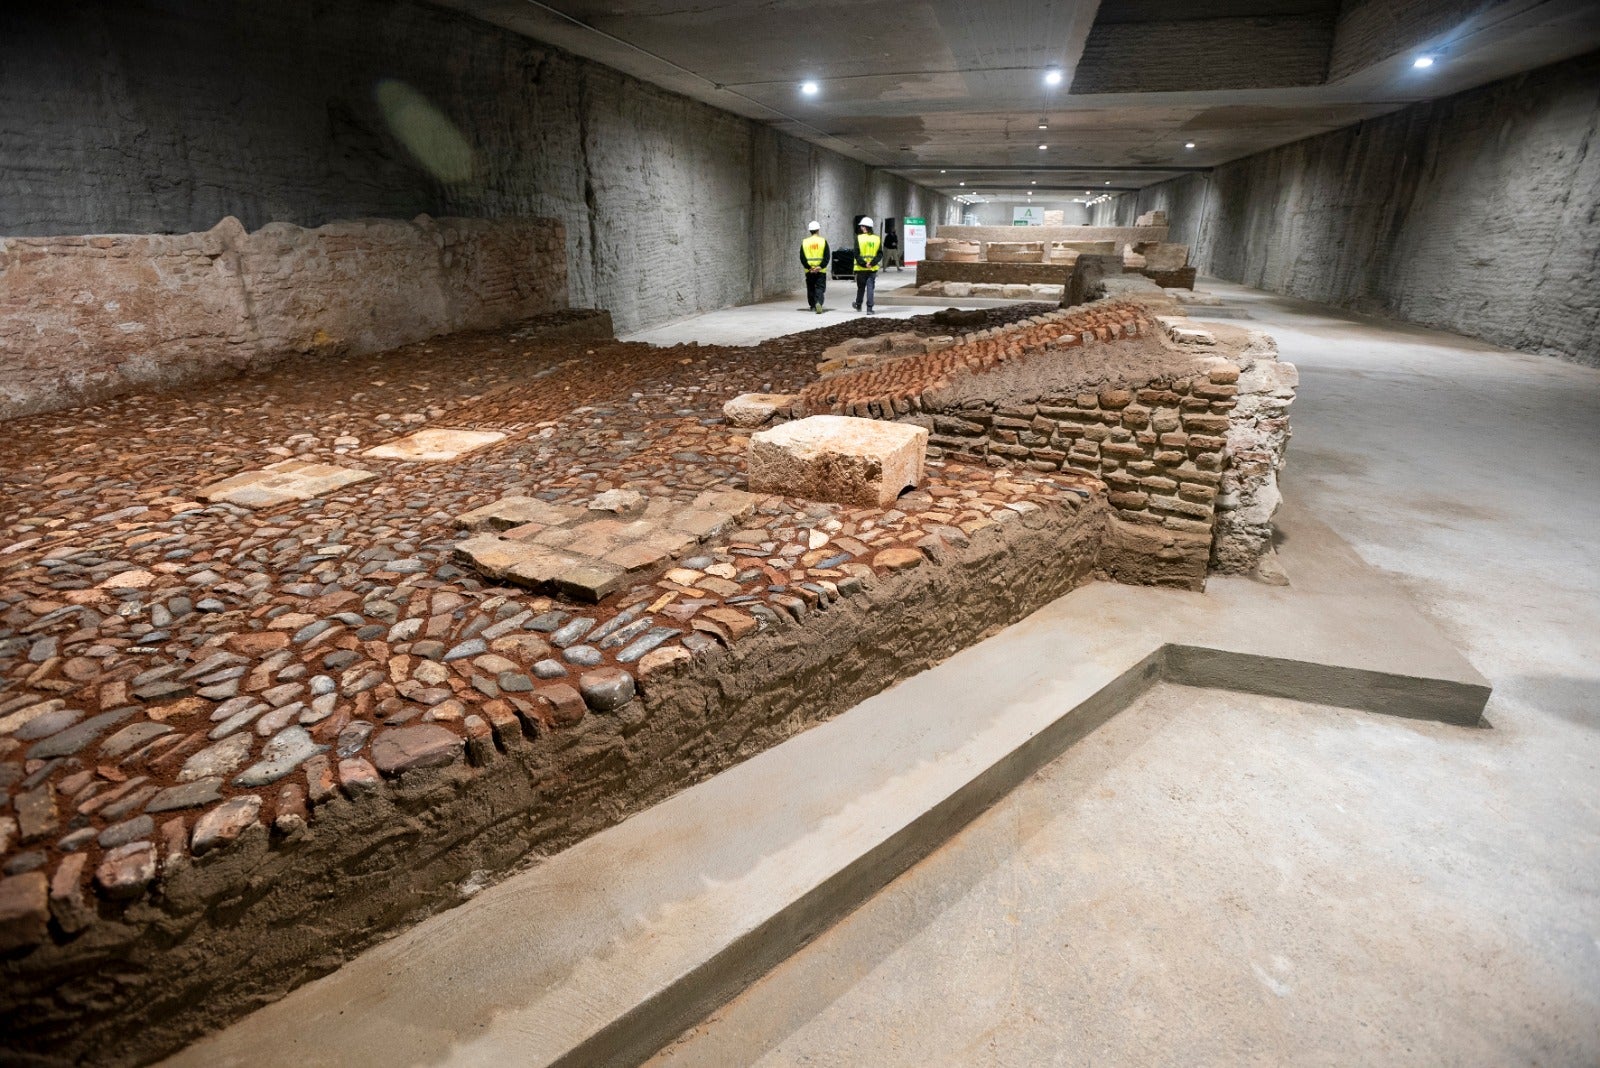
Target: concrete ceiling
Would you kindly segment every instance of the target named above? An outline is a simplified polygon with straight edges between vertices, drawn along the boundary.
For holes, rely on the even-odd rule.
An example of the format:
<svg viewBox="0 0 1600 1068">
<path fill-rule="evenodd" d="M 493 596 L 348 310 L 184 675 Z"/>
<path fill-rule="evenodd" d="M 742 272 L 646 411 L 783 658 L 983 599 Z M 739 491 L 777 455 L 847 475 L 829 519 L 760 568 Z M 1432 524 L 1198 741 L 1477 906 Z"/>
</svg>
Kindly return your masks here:
<svg viewBox="0 0 1600 1068">
<path fill-rule="evenodd" d="M 1035 189 L 1070 194 L 1131 189 L 1211 166 L 1600 48 L 1600 2 L 1588 0 L 683 0 L 434 0 L 441 5 L 562 48 L 949 193 Z M 1439 57 L 1428 71 L 1411 66 L 1422 52 Z M 1051 68 L 1063 72 L 1059 86 L 1045 82 Z M 815 96 L 800 91 L 808 79 L 820 86 Z"/>
</svg>

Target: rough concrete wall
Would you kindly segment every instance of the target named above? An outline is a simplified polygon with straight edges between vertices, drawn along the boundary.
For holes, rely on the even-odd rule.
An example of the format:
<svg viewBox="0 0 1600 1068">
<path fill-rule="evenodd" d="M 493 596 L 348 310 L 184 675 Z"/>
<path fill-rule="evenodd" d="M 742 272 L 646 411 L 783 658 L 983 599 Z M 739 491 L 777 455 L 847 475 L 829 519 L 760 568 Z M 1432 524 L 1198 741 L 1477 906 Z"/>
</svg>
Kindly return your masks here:
<svg viewBox="0 0 1600 1068">
<path fill-rule="evenodd" d="M 1600 364 L 1600 184 L 1600 54 L 1593 54 L 1243 160 L 1215 171 L 1210 217 L 1204 226 L 1199 261 L 1212 274 L 1279 292 L 1451 330 L 1528 351 Z"/>
<path fill-rule="evenodd" d="M 231 217 L 209 231 L 189 234 L 0 239 L 0 419 L 91 401 L 134 389 L 253 369 L 292 353 L 378 351 L 445 332 L 503 324 L 566 306 L 564 235 L 554 220 L 434 220 L 424 217 L 412 222 L 385 220 L 335 223 L 312 230 L 275 222 L 250 235 Z"/>
<path fill-rule="evenodd" d="M 1011 226 L 1013 221 L 1013 207 L 1019 206 L 1009 202 L 1001 203 L 992 201 L 972 206 L 970 210 L 977 220 L 976 225 L 993 226 Z M 1060 210 L 1064 212 L 1064 225 L 1090 225 L 1090 212 L 1083 203 L 1055 200 L 1041 200 L 1037 207 L 1047 210 Z"/>
<path fill-rule="evenodd" d="M 1202 174 L 1193 174 L 1144 188 L 1133 194 L 1125 194 L 1095 205 L 1092 212 L 1092 226 L 1132 226 L 1140 215 L 1153 210 L 1167 211 L 1168 216 L 1168 242 L 1188 245 L 1192 250 L 1199 243 L 1201 227 L 1206 215 L 1206 199 L 1209 187 L 1209 177 Z"/>
<path fill-rule="evenodd" d="M 274 221 L 310 226 L 351 218 L 546 216 L 565 223 L 572 303 L 611 308 L 622 331 L 795 289 L 799 271 L 785 272 L 808 219 L 819 215 L 842 240 L 856 212 L 907 214 L 911 187 L 892 179 L 877 201 L 865 166 L 536 42 L 418 2 L 258 0 L 211 6 L 195 0 L 123 3 L 101 0 L 70 5 L 8 5 L 0 14 L 0 235 L 204 232 L 231 214 L 252 231 Z M 949 201 L 918 189 L 923 214 L 933 219 Z"/>
<path fill-rule="evenodd" d="M 799 264 L 799 247 L 809 221 L 816 220 L 833 249 L 849 248 L 855 215 L 868 214 L 880 223 L 887 217 L 917 216 L 928 219 L 930 236 L 937 228 L 939 207 L 947 198 L 892 175 L 762 127 L 755 128 L 753 178 L 757 218 L 752 276 L 758 281 L 757 298 L 796 292 L 804 286 Z"/>
<path fill-rule="evenodd" d="M 1600 159 L 1600 52 L 1220 166 L 1210 177 L 1188 176 L 1097 207 L 1098 218 L 1122 219 L 1153 208 L 1168 209 L 1172 240 L 1191 244 L 1191 260 L 1202 272 L 1276 292 L 1458 332 L 1522 350 L 1600 365 Z"/>
</svg>

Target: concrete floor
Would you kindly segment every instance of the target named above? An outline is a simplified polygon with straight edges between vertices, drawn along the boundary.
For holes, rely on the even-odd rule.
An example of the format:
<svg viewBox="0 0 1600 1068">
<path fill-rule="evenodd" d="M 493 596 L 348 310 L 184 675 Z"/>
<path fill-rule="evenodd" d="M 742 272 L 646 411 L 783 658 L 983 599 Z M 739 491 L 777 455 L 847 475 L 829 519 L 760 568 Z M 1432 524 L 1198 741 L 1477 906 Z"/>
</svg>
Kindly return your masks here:
<svg viewBox="0 0 1600 1068">
<path fill-rule="evenodd" d="M 1600 608 L 1600 372 L 1503 350 L 1439 332 L 1370 321 L 1220 283 L 1202 284 L 1270 329 L 1302 374 L 1288 488 L 1375 565 L 1393 576 L 1496 687 L 1485 730 L 1466 730 L 1276 700 L 1162 686 L 1119 715 L 895 883 L 653 1061 L 652 1065 L 1427 1064 L 1600 1064 L 1600 1054 Z"/>
<path fill-rule="evenodd" d="M 778 336 L 838 324 L 841 320 L 865 317 L 866 313 L 852 310 L 851 303 L 855 297 L 855 282 L 830 278 L 826 292 L 823 315 L 817 315 L 806 307 L 803 287 L 780 299 L 733 307 L 689 318 L 622 337 L 621 340 L 666 345 L 694 342 L 722 345 L 751 345 Z M 915 285 L 915 268 L 880 275 L 875 291 L 884 294 Z M 882 305 L 877 308 L 877 318 L 908 318 L 939 310 L 935 307 Z M 797 284 L 802 282 L 797 269 Z M 953 301 L 954 306 L 967 306 Z"/>
</svg>

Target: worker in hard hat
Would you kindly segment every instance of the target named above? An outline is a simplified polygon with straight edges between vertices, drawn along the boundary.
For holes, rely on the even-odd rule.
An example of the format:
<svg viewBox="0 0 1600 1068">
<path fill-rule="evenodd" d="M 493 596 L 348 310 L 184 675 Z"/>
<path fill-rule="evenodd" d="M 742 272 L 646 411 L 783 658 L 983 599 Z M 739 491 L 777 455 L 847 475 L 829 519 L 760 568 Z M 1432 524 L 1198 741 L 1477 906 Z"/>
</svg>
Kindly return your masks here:
<svg viewBox="0 0 1600 1068">
<path fill-rule="evenodd" d="M 875 281 L 882 262 L 883 251 L 881 238 L 874 232 L 875 221 L 865 216 L 860 219 L 855 240 L 854 267 L 857 290 L 857 296 L 852 308 L 860 312 L 864 300 L 867 314 L 874 314 Z"/>
<path fill-rule="evenodd" d="M 813 219 L 808 225 L 808 235 L 801 243 L 800 260 L 805 273 L 808 307 L 818 314 L 822 313 L 828 270 L 832 258 L 828 242 L 820 233 L 820 223 Z"/>
</svg>

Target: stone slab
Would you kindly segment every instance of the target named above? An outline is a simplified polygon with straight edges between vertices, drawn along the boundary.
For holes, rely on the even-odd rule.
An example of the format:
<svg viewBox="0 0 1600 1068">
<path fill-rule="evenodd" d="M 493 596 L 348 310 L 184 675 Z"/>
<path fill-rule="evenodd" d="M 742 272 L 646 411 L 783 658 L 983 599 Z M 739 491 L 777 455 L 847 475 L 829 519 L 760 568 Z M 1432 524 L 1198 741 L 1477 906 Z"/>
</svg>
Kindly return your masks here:
<svg viewBox="0 0 1600 1068">
<path fill-rule="evenodd" d="M 467 512 L 457 517 L 455 522 L 458 527 L 471 531 L 496 530 L 507 530 L 529 524 L 539 524 L 545 526 L 561 526 L 581 517 L 585 510 L 569 506 L 555 505 L 537 498 L 521 496 L 509 496 Z"/>
<path fill-rule="evenodd" d="M 1282 589 L 1231 576 L 1214 579 L 1207 594 L 1100 584 L 1079 589 L 981 644 L 538 865 L 417 926 L 170 1060 L 171 1067 L 244 1065 L 303 1068 L 309 1048 L 330 1064 L 353 1059 L 442 1065 L 639 1063 L 946 840 L 985 808 L 1161 680 L 1211 685 L 1466 724 L 1478 722 L 1490 687 L 1411 604 L 1322 524 L 1286 506 L 1284 557 L 1295 586 Z"/>
<path fill-rule="evenodd" d="M 1144 267 L 1151 271 L 1164 272 L 1180 270 L 1188 266 L 1189 246 L 1185 244 L 1159 242 L 1138 245 L 1135 250 L 1144 258 Z"/>
<path fill-rule="evenodd" d="M 818 415 L 752 434 L 747 457 L 750 490 L 822 501 L 888 508 L 903 490 L 921 485 L 929 431 L 911 425 L 833 415 Z"/>
<path fill-rule="evenodd" d="M 374 472 L 298 460 L 285 460 L 260 470 L 247 471 L 204 487 L 196 493 L 201 499 L 214 502 L 225 502 L 248 508 L 265 508 L 291 502 L 308 500 L 377 477 Z"/>
<path fill-rule="evenodd" d="M 420 462 L 436 462 L 453 460 L 505 439 L 506 435 L 502 432 L 430 428 L 367 450 L 362 455 L 374 458 Z"/>
<path fill-rule="evenodd" d="M 1171 340 L 1180 344 L 1211 346 L 1216 346 L 1216 336 L 1211 332 L 1192 320 L 1178 316 L 1156 316 L 1157 321 Z"/>
<path fill-rule="evenodd" d="M 587 603 L 595 603 L 631 582 L 663 569 L 704 540 L 726 530 L 751 515 L 760 498 L 753 494 L 732 490 L 705 490 L 689 503 L 613 490 L 600 495 L 586 507 L 554 505 L 536 498 L 508 497 L 457 516 L 456 525 L 474 533 L 455 547 L 453 558 L 495 581 L 505 581 Z"/>
<path fill-rule="evenodd" d="M 754 393 L 740 395 L 725 403 L 723 407 L 724 414 L 732 425 L 743 428 L 752 428 L 762 426 L 781 413 L 785 414 L 794 407 L 799 398 L 793 394 L 771 394 Z"/>
</svg>

